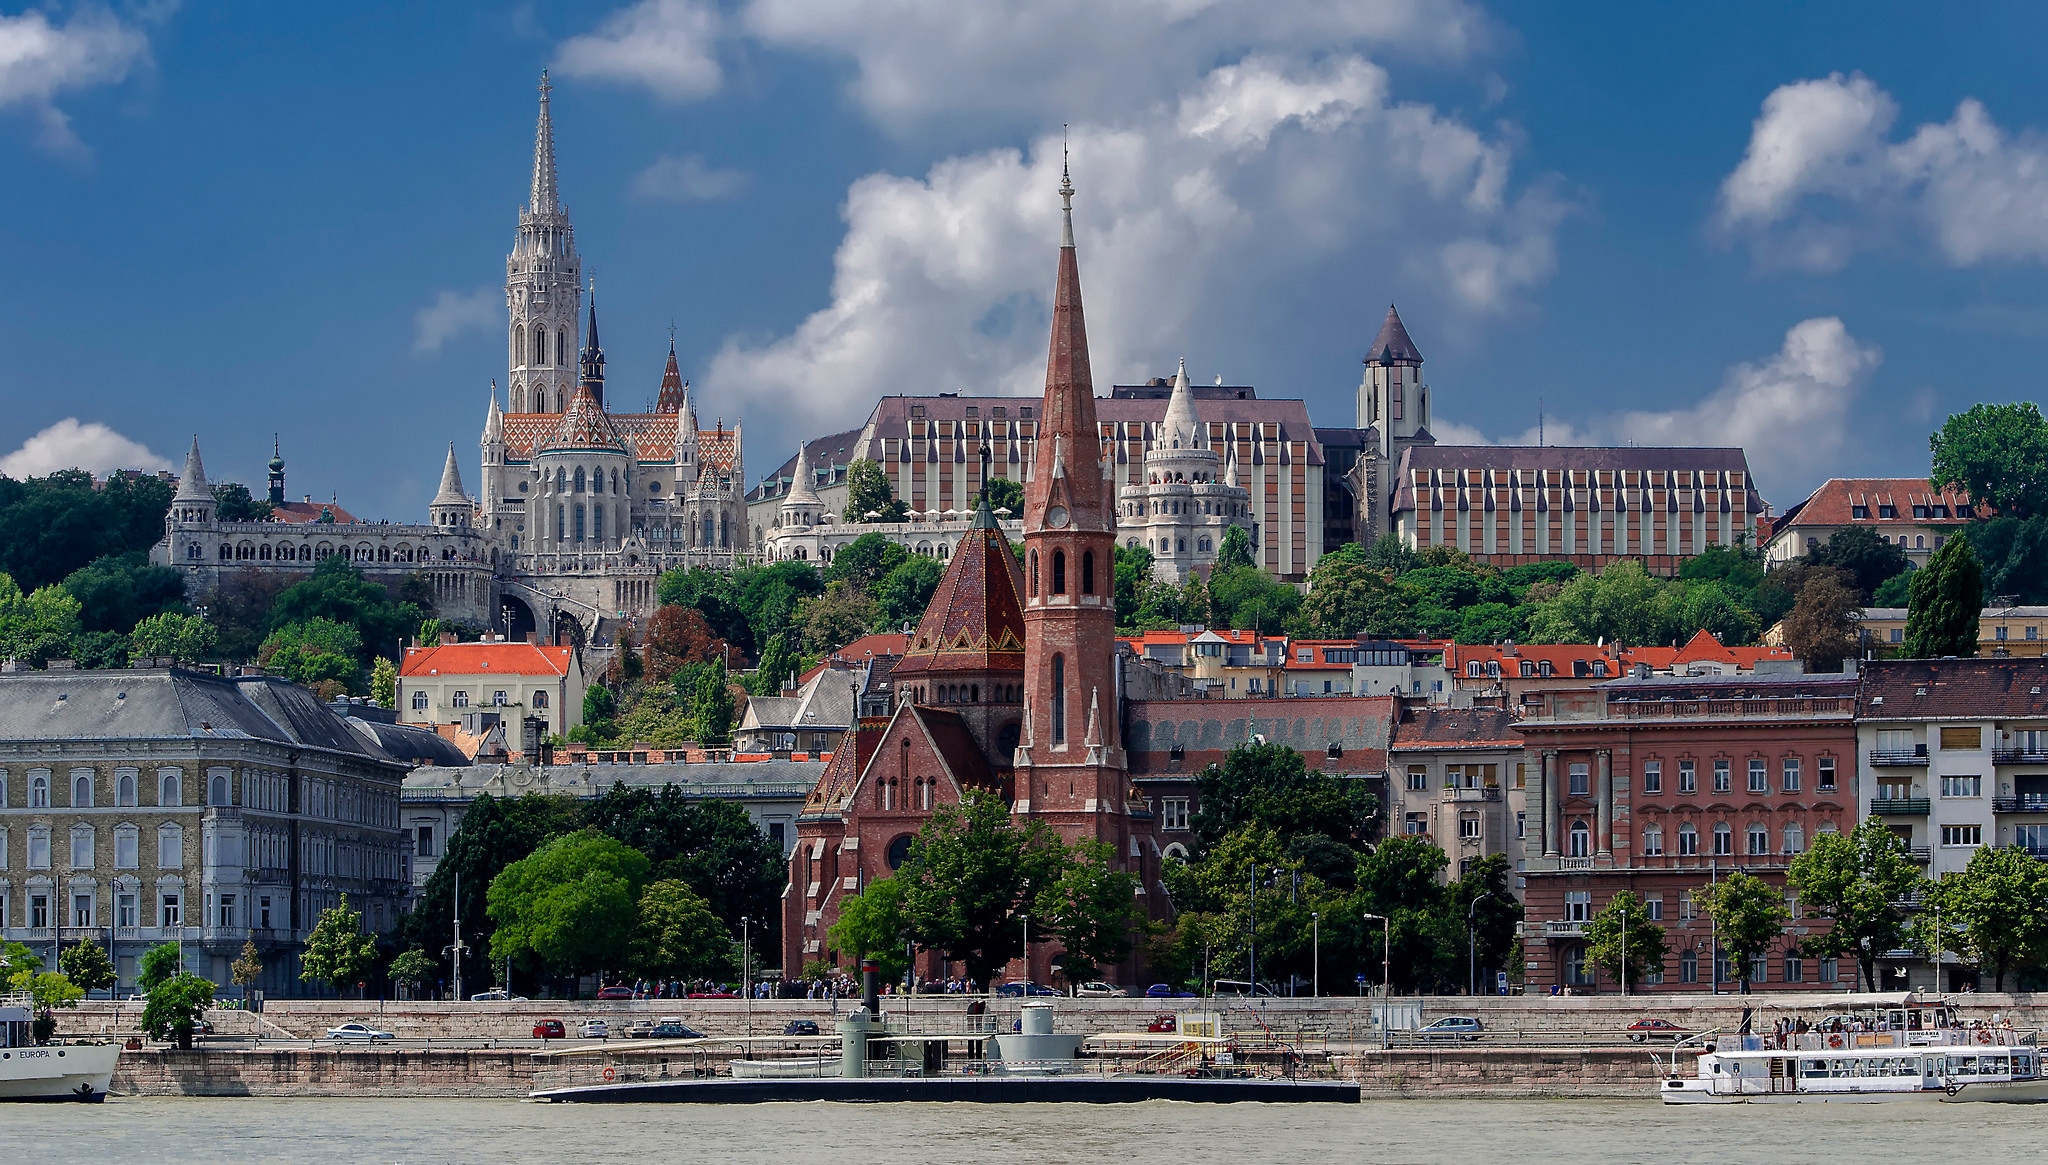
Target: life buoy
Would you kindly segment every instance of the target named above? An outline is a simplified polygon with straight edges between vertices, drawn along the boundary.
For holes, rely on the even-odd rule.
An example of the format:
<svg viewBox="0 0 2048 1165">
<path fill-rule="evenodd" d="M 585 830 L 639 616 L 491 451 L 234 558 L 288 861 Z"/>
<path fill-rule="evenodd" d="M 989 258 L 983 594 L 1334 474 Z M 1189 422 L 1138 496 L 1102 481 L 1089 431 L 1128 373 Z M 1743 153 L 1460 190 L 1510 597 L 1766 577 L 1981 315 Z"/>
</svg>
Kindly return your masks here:
<svg viewBox="0 0 2048 1165">
<path fill-rule="evenodd" d="M 1837 1033 L 1835 1034 L 1830 1034 L 1828 1038 L 1828 1045 L 1830 1048 L 1839 1049 L 1844 1046 L 1843 1036 Z"/>
<path fill-rule="evenodd" d="M 1989 1045 L 1993 1043 L 1993 1032 L 1988 1029 L 1978 1029 L 1976 1033 L 1976 1042 L 1981 1045 Z"/>
<path fill-rule="evenodd" d="M 612 1067 L 607 1066 L 602 1073 L 603 1079 L 607 1082 L 613 1081 L 615 1077 L 615 1073 Z"/>
</svg>

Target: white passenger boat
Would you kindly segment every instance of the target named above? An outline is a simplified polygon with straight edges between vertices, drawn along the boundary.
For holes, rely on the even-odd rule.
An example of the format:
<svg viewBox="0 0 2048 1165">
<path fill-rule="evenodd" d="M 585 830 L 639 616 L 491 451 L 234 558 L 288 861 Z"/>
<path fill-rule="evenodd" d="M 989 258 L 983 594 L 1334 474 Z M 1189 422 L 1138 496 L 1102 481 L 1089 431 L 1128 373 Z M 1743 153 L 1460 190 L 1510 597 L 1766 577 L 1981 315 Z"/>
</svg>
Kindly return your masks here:
<svg viewBox="0 0 2048 1165">
<path fill-rule="evenodd" d="M 1763 1034 L 1708 1032 L 1675 1046 L 1659 1089 L 1665 1104 L 1690 1104 L 1938 1101 L 1943 1102 L 2048 1102 L 2048 1091 L 2037 1034 L 1997 1023 L 1961 1024 L 1949 1003 L 1891 999 L 1824 1018 L 1818 1025 L 1788 1023 Z M 1684 1076 L 1680 1067 L 1691 1056 L 1694 1072 Z"/>
<path fill-rule="evenodd" d="M 36 1046 L 31 1037 L 32 1001 L 26 995 L 0 997 L 0 1101 L 50 1101 L 63 1100 L 103 1102 L 121 1049 L 114 1043 L 65 1043 Z"/>
</svg>

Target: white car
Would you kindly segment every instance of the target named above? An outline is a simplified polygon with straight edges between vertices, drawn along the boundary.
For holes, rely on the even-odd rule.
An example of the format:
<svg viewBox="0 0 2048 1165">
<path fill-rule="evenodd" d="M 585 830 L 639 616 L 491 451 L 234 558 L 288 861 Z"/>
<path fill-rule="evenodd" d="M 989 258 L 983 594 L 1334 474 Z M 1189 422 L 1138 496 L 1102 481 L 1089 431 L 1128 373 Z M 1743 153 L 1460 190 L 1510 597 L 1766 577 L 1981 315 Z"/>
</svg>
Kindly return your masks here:
<svg viewBox="0 0 2048 1165">
<path fill-rule="evenodd" d="M 339 1041 L 393 1041 L 396 1037 L 391 1033 L 374 1029 L 358 1022 L 354 1022 L 327 1029 L 326 1034 L 327 1038 Z"/>
<path fill-rule="evenodd" d="M 609 1032 L 607 1021 L 599 1019 L 592 1019 L 584 1022 L 581 1026 L 581 1038 L 588 1039 L 608 1040 Z"/>
<path fill-rule="evenodd" d="M 1116 998 L 1127 997 L 1128 991 L 1102 981 L 1093 981 L 1081 985 L 1076 991 L 1077 997 L 1088 998 Z"/>
<path fill-rule="evenodd" d="M 515 995 L 500 989 L 475 994 L 470 997 L 470 1001 L 477 1002 L 504 1001 L 527 1001 L 526 997 Z"/>
</svg>

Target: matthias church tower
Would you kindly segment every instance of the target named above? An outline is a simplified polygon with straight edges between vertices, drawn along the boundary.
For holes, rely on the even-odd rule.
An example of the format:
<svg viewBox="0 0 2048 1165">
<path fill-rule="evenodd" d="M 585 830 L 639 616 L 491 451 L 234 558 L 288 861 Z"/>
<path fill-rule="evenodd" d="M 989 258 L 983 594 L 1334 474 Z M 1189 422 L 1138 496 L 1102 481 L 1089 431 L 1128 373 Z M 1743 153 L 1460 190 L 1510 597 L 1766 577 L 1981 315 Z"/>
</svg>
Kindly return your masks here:
<svg viewBox="0 0 2048 1165">
<path fill-rule="evenodd" d="M 568 214 L 559 197 L 550 106 L 551 85 L 543 71 L 529 204 L 520 212 L 515 247 L 508 257 L 506 290 L 509 313 L 509 411 L 513 413 L 561 413 L 577 387 L 581 267 Z"/>
</svg>

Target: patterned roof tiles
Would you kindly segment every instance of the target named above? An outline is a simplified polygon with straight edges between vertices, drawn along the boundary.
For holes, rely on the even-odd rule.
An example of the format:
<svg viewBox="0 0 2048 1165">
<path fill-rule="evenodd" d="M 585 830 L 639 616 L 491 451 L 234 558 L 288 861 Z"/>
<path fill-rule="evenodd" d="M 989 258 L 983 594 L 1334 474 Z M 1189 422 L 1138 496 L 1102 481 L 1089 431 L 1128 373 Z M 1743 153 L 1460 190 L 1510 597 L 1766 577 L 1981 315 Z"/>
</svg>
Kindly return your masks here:
<svg viewBox="0 0 2048 1165">
<path fill-rule="evenodd" d="M 959 543 L 916 631 L 907 644 L 904 659 L 894 668 L 897 676 L 935 670 L 958 671 L 1023 670 L 1024 632 L 1017 568 L 1002 529 L 978 524 Z"/>
</svg>

